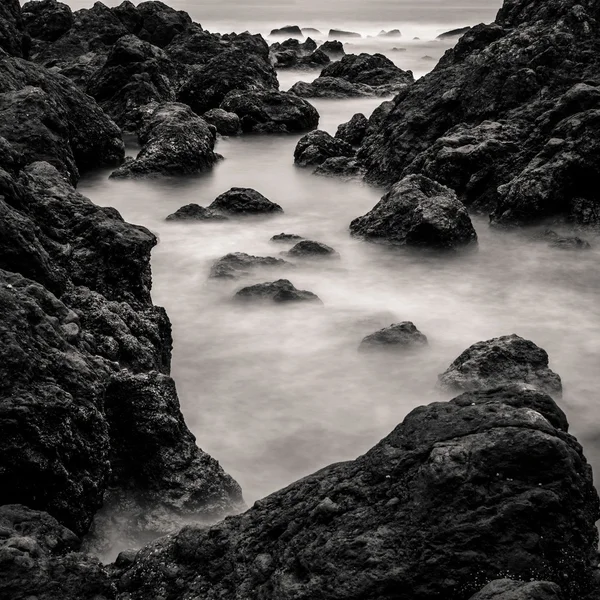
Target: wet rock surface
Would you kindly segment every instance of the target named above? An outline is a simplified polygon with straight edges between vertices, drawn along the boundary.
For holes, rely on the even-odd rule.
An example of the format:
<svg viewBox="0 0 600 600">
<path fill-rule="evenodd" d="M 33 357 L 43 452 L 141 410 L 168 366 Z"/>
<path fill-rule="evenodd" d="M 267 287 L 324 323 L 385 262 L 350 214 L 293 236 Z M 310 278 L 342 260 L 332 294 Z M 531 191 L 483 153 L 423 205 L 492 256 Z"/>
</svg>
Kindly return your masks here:
<svg viewBox="0 0 600 600">
<path fill-rule="evenodd" d="M 233 216 L 254 215 L 270 215 L 279 213 L 283 213 L 283 209 L 277 204 L 272 202 L 255 190 L 248 188 L 231 188 L 230 190 L 222 194 L 214 200 L 208 208 L 213 211 Z"/>
<path fill-rule="evenodd" d="M 362 113 L 357 113 L 346 123 L 341 124 L 338 128 L 335 137 L 353 146 L 358 146 L 363 140 L 366 134 L 369 122 Z"/>
<path fill-rule="evenodd" d="M 216 127 L 218 133 L 225 136 L 233 136 L 241 133 L 241 125 L 239 116 L 235 113 L 226 111 L 220 108 L 216 108 L 206 112 L 202 117 L 208 123 Z"/>
<path fill-rule="evenodd" d="M 189 204 L 182 207 L 175 212 L 166 217 L 166 221 L 195 221 L 218 220 L 227 220 L 226 216 L 196 204 Z"/>
<path fill-rule="evenodd" d="M 254 256 L 239 252 L 237 253 L 231 253 L 217 260 L 212 266 L 210 270 L 209 278 L 237 279 L 249 275 L 255 270 L 259 268 L 273 268 L 292 267 L 291 263 L 284 260 L 271 257 L 264 257 Z"/>
<path fill-rule="evenodd" d="M 404 351 L 422 347 L 428 344 L 427 337 L 419 331 L 413 323 L 408 321 L 392 325 L 365 337 L 362 341 L 359 347 L 359 351 L 363 352 L 376 351 Z"/>
<path fill-rule="evenodd" d="M 286 254 L 291 257 L 306 258 L 339 258 L 339 253 L 329 246 L 320 242 L 307 240 L 303 240 L 294 245 Z"/>
<path fill-rule="evenodd" d="M 371 241 L 401 246 L 425 247 L 443 249 L 456 249 L 477 243 L 477 236 L 466 209 L 450 189 L 422 176 L 409 176 L 394 186 L 369 213 L 352 221 L 350 228 L 352 235 Z"/>
<path fill-rule="evenodd" d="M 295 243 L 302 240 L 302 236 L 294 234 L 290 234 L 282 233 L 273 236 L 270 241 L 278 243 Z"/>
<path fill-rule="evenodd" d="M 234 299 L 238 301 L 251 302 L 261 302 L 268 301 L 276 303 L 286 303 L 311 302 L 320 303 L 320 299 L 314 293 L 303 290 L 299 290 L 288 280 L 283 279 L 278 281 L 258 284 L 243 288 L 235 294 Z"/>
<path fill-rule="evenodd" d="M 327 159 L 337 157 L 352 157 L 355 153 L 354 149 L 347 143 L 342 140 L 335 138 L 325 131 L 318 130 L 309 133 L 300 139 L 294 151 L 294 163 L 301 167 L 313 167 L 324 163 Z"/>
</svg>

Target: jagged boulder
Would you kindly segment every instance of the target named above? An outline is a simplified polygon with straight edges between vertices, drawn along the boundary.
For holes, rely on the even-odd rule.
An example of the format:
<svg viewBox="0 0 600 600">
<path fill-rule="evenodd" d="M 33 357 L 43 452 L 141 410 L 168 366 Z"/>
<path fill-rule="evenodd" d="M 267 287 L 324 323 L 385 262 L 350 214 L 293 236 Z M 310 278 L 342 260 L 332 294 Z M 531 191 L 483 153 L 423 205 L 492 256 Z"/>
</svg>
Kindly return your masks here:
<svg viewBox="0 0 600 600">
<path fill-rule="evenodd" d="M 192 20 L 186 12 L 176 10 L 159 1 L 140 2 L 135 9 L 138 18 L 132 16 L 132 10 L 128 2 L 114 9 L 115 13 L 128 29 L 139 38 L 153 45 L 163 48 L 169 44 L 176 36 L 186 31 L 192 24 Z"/>
<path fill-rule="evenodd" d="M 12 56 L 27 58 L 29 53 L 29 41 L 28 37 L 23 35 L 23 22 L 19 0 L 5 0 L 0 6 L 0 49 Z"/>
<path fill-rule="evenodd" d="M 335 138 L 325 131 L 317 130 L 309 133 L 300 139 L 294 151 L 294 161 L 298 166 L 305 167 L 312 167 L 317 166 L 323 163 L 328 159 L 334 157 L 351 157 L 355 154 L 354 149 L 350 145 L 343 141 Z"/>
<path fill-rule="evenodd" d="M 344 48 L 343 43 L 339 41 L 326 41 L 318 48 L 323 52 L 328 55 L 331 60 L 338 60 L 346 54 Z"/>
<path fill-rule="evenodd" d="M 413 323 L 408 321 L 392 325 L 365 337 L 362 341 L 359 347 L 359 351 L 364 352 L 385 350 L 383 351 L 398 351 L 403 352 L 428 345 L 427 337 L 419 331 Z"/>
<path fill-rule="evenodd" d="M 204 120 L 193 113 L 188 106 L 178 103 L 166 103 L 156 106 L 144 120 L 140 131 L 139 138 L 142 148 L 134 160 L 127 161 L 110 176 L 114 178 L 149 177 L 184 175 L 194 174 L 208 170 L 217 162 L 218 156 L 214 153 L 215 133 Z"/>
<path fill-rule="evenodd" d="M 171 214 L 166 217 L 166 221 L 195 221 L 218 220 L 227 220 L 226 216 L 196 204 L 192 203 L 179 208 L 176 212 Z"/>
<path fill-rule="evenodd" d="M 271 215 L 279 213 L 283 213 L 283 209 L 277 204 L 272 202 L 255 190 L 248 188 L 239 188 L 235 187 L 217 197 L 208 208 L 213 211 L 224 214 L 234 216 L 267 215 Z"/>
<path fill-rule="evenodd" d="M 401 246 L 427 247 L 441 249 L 456 249 L 477 243 L 477 236 L 465 207 L 457 198 L 452 190 L 422 176 L 409 176 L 394 185 L 391 189 L 369 213 L 352 221 L 350 228 L 352 235 L 371 241 Z"/>
<path fill-rule="evenodd" d="M 339 61 L 331 64 L 323 69 L 320 77 L 329 77 L 340 78 L 351 83 L 368 85 L 374 88 L 379 88 L 388 86 L 390 90 L 415 82 L 411 71 L 404 71 L 398 67 L 390 60 L 382 54 L 375 54 L 371 55 L 364 53 L 346 55 Z"/>
<path fill-rule="evenodd" d="M 548 393 L 560 395 L 562 391 L 561 378 L 548 367 L 548 354 L 534 343 L 514 334 L 476 343 L 463 352 L 438 379 L 441 387 L 451 390 L 478 390 L 491 388 L 510 383 L 517 383 L 530 385 Z"/>
<path fill-rule="evenodd" d="M 247 132 L 272 133 L 290 133 L 311 130 L 318 126 L 319 120 L 319 113 L 309 102 L 290 93 L 273 91 L 257 91 L 251 92 L 235 91 L 227 95 L 221 105 L 222 109 L 237 114 L 240 120 L 242 131 Z"/>
<path fill-rule="evenodd" d="M 203 117 L 206 122 L 216 127 L 218 133 L 225 136 L 233 136 L 241 133 L 241 124 L 239 116 L 233 112 L 229 112 L 220 108 L 216 108 L 204 113 Z"/>
<path fill-rule="evenodd" d="M 258 284 L 243 288 L 235 294 L 234 299 L 240 301 L 267 301 L 279 303 L 314 302 L 321 303 L 320 299 L 314 293 L 304 290 L 299 290 L 288 280 L 283 279 L 278 281 Z"/>
<path fill-rule="evenodd" d="M 71 9 L 68 5 L 56 0 L 38 0 L 27 2 L 23 4 L 22 11 L 23 27 L 26 32 L 33 38 L 49 42 L 53 42 L 70 30 L 74 23 L 73 13 Z"/>
<path fill-rule="evenodd" d="M 245 253 L 231 253 L 217 260 L 211 267 L 209 278 L 218 279 L 235 279 L 249 275 L 257 269 L 290 267 L 294 265 L 284 260 L 271 257 L 262 257 L 249 255 Z"/>
<path fill-rule="evenodd" d="M 366 134 L 369 122 L 365 116 L 361 113 L 356 113 L 349 121 L 338 126 L 335 136 L 336 139 L 340 139 L 352 146 L 359 146 Z"/>
</svg>

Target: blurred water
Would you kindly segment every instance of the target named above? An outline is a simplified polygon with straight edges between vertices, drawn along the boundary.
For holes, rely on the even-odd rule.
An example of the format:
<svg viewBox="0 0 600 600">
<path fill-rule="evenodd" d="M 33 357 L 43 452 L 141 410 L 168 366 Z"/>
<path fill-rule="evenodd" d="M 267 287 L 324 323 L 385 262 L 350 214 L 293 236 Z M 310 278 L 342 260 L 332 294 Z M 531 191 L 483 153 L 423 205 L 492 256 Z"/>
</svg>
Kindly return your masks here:
<svg viewBox="0 0 600 600">
<path fill-rule="evenodd" d="M 527 232 L 492 231 L 484 218 L 475 219 L 480 241 L 480 251 L 465 256 L 442 257 L 427 253 L 393 251 L 351 239 L 347 229 L 351 219 L 368 211 L 378 200 L 381 192 L 360 183 L 318 177 L 293 166 L 293 152 L 298 136 L 247 136 L 219 141 L 218 150 L 227 158 L 209 174 L 196 178 L 148 182 L 108 180 L 105 172 L 90 175 L 81 182 L 80 190 L 98 204 L 117 207 L 128 221 L 146 225 L 161 238 L 153 254 L 154 302 L 165 306 L 173 323 L 175 345 L 173 369 L 186 419 L 202 448 L 212 454 L 240 482 L 249 503 L 329 463 L 358 456 L 391 431 L 413 407 L 440 398 L 435 389 L 436 378 L 461 351 L 476 341 L 514 332 L 531 339 L 550 352 L 551 367 L 563 377 L 565 393 L 562 403 L 591 460 L 600 466 L 600 417 L 595 403 L 600 383 L 599 239 L 590 239 L 595 249 L 585 253 L 564 252 L 531 240 Z M 282 232 L 295 233 L 332 245 L 342 256 L 338 262 L 299 265 L 293 269 L 258 273 L 242 283 L 206 281 L 212 261 L 232 251 L 275 256 L 287 248 L 268 242 L 272 235 Z M 285 214 L 271 219 L 191 224 L 166 223 L 163 218 L 190 201 L 205 205 L 232 186 L 254 187 L 284 208 Z M 356 353 L 362 336 L 399 320 L 412 320 L 429 339 L 431 348 L 415 357 L 371 357 Z M 325 306 L 238 307 L 229 300 L 238 286 L 287 276 L 297 287 L 317 293 Z M 370 114 L 379 100 L 315 101 L 322 116 L 321 127 L 331 131 L 357 111 Z"/>
</svg>

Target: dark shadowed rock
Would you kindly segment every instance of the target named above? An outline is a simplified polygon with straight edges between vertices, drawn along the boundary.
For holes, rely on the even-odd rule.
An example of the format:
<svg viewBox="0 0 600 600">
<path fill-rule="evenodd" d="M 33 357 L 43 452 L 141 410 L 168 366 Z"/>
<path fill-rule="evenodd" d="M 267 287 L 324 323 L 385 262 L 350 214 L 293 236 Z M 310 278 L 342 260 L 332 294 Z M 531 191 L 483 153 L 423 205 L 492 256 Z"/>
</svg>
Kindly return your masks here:
<svg viewBox="0 0 600 600">
<path fill-rule="evenodd" d="M 285 260 L 271 257 L 260 257 L 237 252 L 229 254 L 217 260 L 211 267 L 209 278 L 220 278 L 235 279 L 249 275 L 257 268 L 274 268 L 278 267 L 293 266 Z"/>
<path fill-rule="evenodd" d="M 369 85 L 373 87 L 400 85 L 413 83 L 414 79 L 411 71 L 404 71 L 398 67 L 390 60 L 382 54 L 375 54 L 371 55 L 364 53 L 358 55 L 345 55 L 341 60 L 326 67 L 321 73 L 321 77 L 337 77 L 353 83 Z"/>
<path fill-rule="evenodd" d="M 391 93 L 387 88 L 377 88 L 364 84 L 358 84 L 352 83 L 340 78 L 320 76 L 312 82 L 299 81 L 290 88 L 290 92 L 304 98 L 331 98 L 336 99 L 381 96 L 385 96 Z"/>
<path fill-rule="evenodd" d="M 301 44 L 298 39 L 289 39 L 284 42 L 272 44 L 270 48 L 270 58 L 276 68 L 281 69 L 322 69 L 324 65 L 329 64 L 330 60 L 329 56 L 325 53 L 317 49 L 317 44 L 309 37 Z"/>
<path fill-rule="evenodd" d="M 126 131 L 136 131 L 141 124 L 142 116 L 140 108 L 152 102 L 158 103 L 171 101 L 175 99 L 174 85 L 176 70 L 174 65 L 166 53 L 159 48 L 141 40 L 132 34 L 120 38 L 111 49 L 104 65 L 89 83 L 86 91 L 96 99 L 105 111 Z"/>
<path fill-rule="evenodd" d="M 358 348 L 361 352 L 382 350 L 387 351 L 404 351 L 422 347 L 428 345 L 428 341 L 426 336 L 420 332 L 412 322 L 401 322 L 403 323 L 394 324 L 379 331 L 365 337 Z"/>
<path fill-rule="evenodd" d="M 124 163 L 121 167 L 112 173 L 110 177 L 119 178 L 168 176 L 196 174 L 208 170 L 216 163 L 218 158 L 214 151 L 215 135 L 206 122 L 191 111 L 190 107 L 177 103 L 165 103 L 155 107 L 144 120 L 139 134 L 139 138 L 142 148 L 135 159 Z"/>
<path fill-rule="evenodd" d="M 74 22 L 72 10 L 68 5 L 56 0 L 38 0 L 26 2 L 23 6 L 22 10 L 23 28 L 31 37 L 48 42 L 54 42 L 71 28 Z"/>
<path fill-rule="evenodd" d="M 192 20 L 185 11 L 178 11 L 159 1 L 140 2 L 135 9 L 141 18 L 139 24 L 135 22 L 133 33 L 141 39 L 161 48 L 163 48 L 171 42 L 175 36 L 185 31 L 192 24 Z M 130 25 L 132 21 L 129 18 L 122 21 L 125 25 Z M 126 11 L 121 11 L 118 17 Z"/>
<path fill-rule="evenodd" d="M 272 202 L 255 190 L 248 188 L 239 188 L 235 187 L 217 197 L 208 208 L 211 210 L 229 215 L 241 216 L 254 215 L 270 215 L 279 213 L 283 213 L 283 209 L 277 204 Z"/>
<path fill-rule="evenodd" d="M 303 38 L 304 36 L 300 27 L 296 26 L 285 26 L 278 29 L 274 29 L 270 32 L 270 36 L 277 37 L 292 37 Z"/>
<path fill-rule="evenodd" d="M 26 163 L 44 159 L 53 164 L 75 183 L 79 177 L 79 171 L 103 165 L 118 164 L 124 155 L 124 147 L 119 129 L 90 98 L 79 90 L 67 79 L 53 74 L 35 64 L 15 58 L 0 58 L 0 135 L 10 142 L 16 151 L 21 152 Z"/>
<path fill-rule="evenodd" d="M 290 234 L 282 233 L 273 236 L 270 241 L 278 243 L 295 243 L 304 239 L 303 237 L 295 234 Z"/>
<path fill-rule="evenodd" d="M 219 213 L 196 204 L 191 203 L 180 208 L 175 212 L 166 217 L 166 221 L 195 221 L 218 220 L 227 220 L 227 217 Z"/>
<path fill-rule="evenodd" d="M 364 140 L 369 123 L 366 117 L 361 113 L 357 113 L 349 121 L 338 126 L 335 138 L 343 141 L 353 146 L 358 146 Z"/>
<path fill-rule="evenodd" d="M 438 379 L 441 387 L 451 390 L 481 390 L 507 384 L 527 384 L 547 393 L 560 395 L 562 391 L 561 378 L 548 367 L 548 354 L 532 342 L 513 334 L 474 344 L 462 353 Z"/>
<path fill-rule="evenodd" d="M 364 168 L 355 157 L 334 157 L 327 159 L 315 169 L 314 174 L 317 175 L 335 177 L 340 177 L 350 179 L 363 177 L 365 173 Z"/>
<path fill-rule="evenodd" d="M 286 254 L 291 257 L 302 258 L 339 258 L 339 253 L 332 248 L 322 243 L 308 240 L 303 240 L 294 245 Z"/>
<path fill-rule="evenodd" d="M 23 35 L 23 22 L 19 0 L 4 0 L 0 6 L 0 49 L 12 56 L 28 58 L 30 42 L 29 38 Z"/>
<path fill-rule="evenodd" d="M 272 91 L 235 91 L 227 95 L 221 105 L 221 109 L 238 114 L 243 132 L 270 133 L 286 133 L 301 132 L 313 129 L 319 125 L 319 113 L 309 102 L 291 93 Z"/>
<path fill-rule="evenodd" d="M 477 243 L 477 236 L 465 207 L 456 197 L 453 191 L 431 180 L 421 176 L 409 176 L 396 184 L 369 213 L 352 221 L 350 228 L 352 234 L 365 240 L 402 246 L 426 247 L 442 249 L 455 249 Z"/>
<path fill-rule="evenodd" d="M 438 35 L 436 39 L 441 40 L 456 38 L 460 37 L 472 29 L 469 25 L 468 27 L 459 28 L 448 31 Z"/>
<path fill-rule="evenodd" d="M 561 588 L 556 583 L 536 581 L 525 582 L 508 579 L 499 579 L 491 582 L 480 591 L 473 596 L 470 600 L 562 600 L 563 596 Z"/>
<path fill-rule="evenodd" d="M 300 139 L 294 151 L 294 163 L 302 167 L 316 166 L 321 164 L 329 158 L 336 157 L 352 157 L 355 153 L 353 147 L 340 139 L 336 139 L 324 131 L 318 130 L 309 133 Z"/>
<path fill-rule="evenodd" d="M 241 133 L 241 126 L 240 119 L 237 114 L 224 110 L 220 108 L 216 108 L 204 113 L 203 118 L 206 122 L 216 127 L 218 133 L 225 136 L 233 136 Z"/>
<path fill-rule="evenodd" d="M 323 52 L 329 56 L 331 60 L 338 60 L 346 54 L 344 48 L 343 43 L 339 41 L 326 41 L 318 48 Z"/>
<path fill-rule="evenodd" d="M 358 33 L 335 29 L 330 29 L 328 36 L 330 40 L 348 39 L 355 38 L 362 38 L 362 35 Z"/>
<path fill-rule="evenodd" d="M 308 291 L 296 289 L 292 283 L 288 280 L 283 279 L 273 282 L 258 284 L 241 289 L 235 294 L 234 299 L 241 301 L 271 301 L 277 303 L 302 302 L 320 302 L 320 299 L 314 294 Z"/>
<path fill-rule="evenodd" d="M 390 435 L 357 460 L 332 465 L 256 503 L 246 514 L 228 519 L 208 530 L 191 526 L 142 550 L 132 568 L 124 573 L 118 584 L 134 600 L 165 594 L 171 600 L 179 600 L 201 592 L 204 600 L 215 600 L 243 590 L 252 599 L 306 600 L 317 597 L 374 600 L 403 596 L 415 600 L 438 598 L 468 599 L 488 582 L 503 576 L 524 581 L 543 580 L 561 584 L 566 599 L 576 600 L 591 590 L 598 537 L 595 522 L 600 512 L 590 470 L 575 439 L 551 423 L 557 408 L 552 399 L 534 409 L 516 404 L 513 397 L 472 394 L 468 404 L 457 400 L 416 408 Z M 170 576 L 177 569 L 177 586 Z"/>
<path fill-rule="evenodd" d="M 545 230 L 539 238 L 548 242 L 550 247 L 566 250 L 589 250 L 591 247 L 590 243 L 583 239 L 576 236 L 562 236 L 552 230 Z"/>
</svg>

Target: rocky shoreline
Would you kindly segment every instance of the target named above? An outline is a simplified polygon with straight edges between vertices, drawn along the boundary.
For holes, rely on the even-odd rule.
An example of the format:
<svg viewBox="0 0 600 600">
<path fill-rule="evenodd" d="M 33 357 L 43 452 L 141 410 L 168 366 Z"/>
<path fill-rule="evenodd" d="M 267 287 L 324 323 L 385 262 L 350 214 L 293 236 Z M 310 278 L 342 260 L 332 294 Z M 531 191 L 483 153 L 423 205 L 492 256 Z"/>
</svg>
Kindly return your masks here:
<svg viewBox="0 0 600 600">
<path fill-rule="evenodd" d="M 543 349 L 515 335 L 480 342 L 465 350 L 439 378 L 438 385 L 460 395 L 450 401 L 417 408 L 388 436 L 358 459 L 330 466 L 246 508 L 239 485 L 197 444 L 181 413 L 171 366 L 171 325 L 165 310 L 152 304 L 150 254 L 158 239 L 146 228 L 126 223 L 115 209 L 98 207 L 75 190 L 83 171 L 110 166 L 114 178 L 178 177 L 205 172 L 223 158 L 214 151 L 218 135 L 305 133 L 293 154 L 296 164 L 322 174 L 363 178 L 388 189 L 380 203 L 349 226 L 352 235 L 371 242 L 457 252 L 478 245 L 468 211 L 487 211 L 496 225 L 522 225 L 546 220 L 598 225 L 597 157 L 599 7 L 591 0 L 507 1 L 493 24 L 469 28 L 430 74 L 417 81 L 382 55 L 345 54 L 342 43 L 292 39 L 270 45 L 259 35 L 208 33 L 185 13 L 155 1 L 74 11 L 56 0 L 6 1 L 0 7 L 0 312 L 2 388 L 0 406 L 0 595 L 11 600 L 182 600 L 193 598 L 484 600 L 594 600 L 600 593 L 597 522 L 600 508 L 591 469 L 558 404 L 563 388 Z M 229 253 L 212 266 L 211 278 L 235 279 L 258 267 L 293 273 L 293 260 L 335 260 L 339 253 L 322 243 L 283 233 L 273 240 L 290 244 L 282 259 Z M 232 188 L 207 207 L 187 204 L 167 219 L 201 221 L 267 217 L 283 210 L 254 189 Z M 305 99 L 390 96 L 369 119 L 358 113 L 333 136 L 318 130 L 319 112 Z M 318 296 L 276 276 L 267 282 L 239 289 L 234 300 L 321 305 Z M 405 321 L 365 337 L 360 351 L 409 352 L 427 345 L 427 337 Z M 316 81 L 280 92 L 275 67 L 317 69 Z M 115 528 L 130 547 L 110 566 L 99 563 Z M 135 159 L 126 159 L 122 133 L 136 134 L 142 148 Z M 300 27 L 278 30 L 284 38 L 304 38 Z"/>
</svg>

